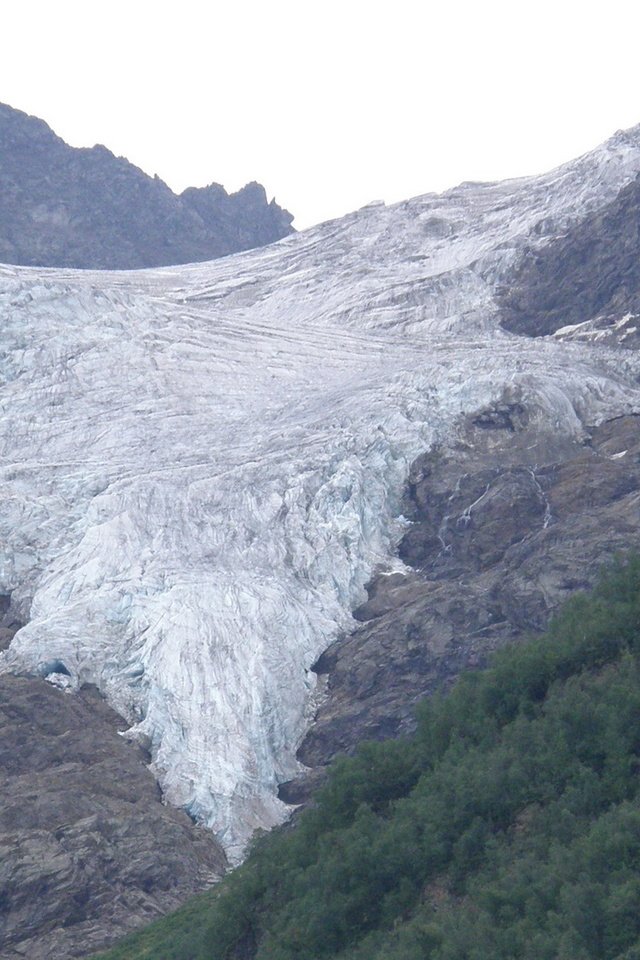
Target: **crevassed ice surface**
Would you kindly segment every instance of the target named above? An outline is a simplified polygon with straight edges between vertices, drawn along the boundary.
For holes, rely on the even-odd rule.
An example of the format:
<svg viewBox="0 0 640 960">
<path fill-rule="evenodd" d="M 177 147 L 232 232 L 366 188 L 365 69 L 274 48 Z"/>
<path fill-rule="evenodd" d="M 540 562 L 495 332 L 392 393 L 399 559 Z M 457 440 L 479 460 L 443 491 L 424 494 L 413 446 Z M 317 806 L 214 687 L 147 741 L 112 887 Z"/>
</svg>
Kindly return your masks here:
<svg viewBox="0 0 640 960">
<path fill-rule="evenodd" d="M 338 633 L 351 627 L 351 612 L 375 566 L 388 562 L 402 527 L 398 503 L 411 460 L 434 444 L 454 442 L 459 416 L 515 391 L 545 424 L 579 436 L 585 423 L 639 408 L 636 355 L 553 340 L 528 341 L 498 331 L 493 293 L 528 242 L 543 243 L 576 219 L 608 202 L 640 169 L 639 129 L 615 137 L 598 150 L 545 176 L 493 185 L 471 184 L 390 207 L 372 206 L 269 247 L 209 264 L 123 274 L 1 267 L 0 458 L 0 592 L 9 592 L 29 620 L 4 655 L 1 670 L 51 670 L 63 663 L 74 684 L 94 682 L 151 747 L 154 768 L 168 801 L 183 806 L 216 831 L 233 858 L 239 856 L 252 830 L 281 821 L 287 810 L 277 798 L 277 785 L 298 773 L 295 749 L 308 725 L 315 683 L 310 666 Z"/>
</svg>

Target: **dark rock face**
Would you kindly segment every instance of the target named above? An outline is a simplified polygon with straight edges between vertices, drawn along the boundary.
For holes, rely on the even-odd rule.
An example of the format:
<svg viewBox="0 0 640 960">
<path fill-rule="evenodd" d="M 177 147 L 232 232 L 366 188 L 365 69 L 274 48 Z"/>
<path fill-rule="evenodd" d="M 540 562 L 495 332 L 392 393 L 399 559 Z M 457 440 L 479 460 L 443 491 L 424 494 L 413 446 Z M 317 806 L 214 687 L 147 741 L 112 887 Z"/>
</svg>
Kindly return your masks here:
<svg viewBox="0 0 640 960">
<path fill-rule="evenodd" d="M 122 721 L 91 688 L 76 695 L 67 694 L 43 680 L 1 676 L 0 681 L 0 779 L 3 801 L 0 810 L 0 956 L 5 960 L 51 960 L 87 956 L 123 935 L 169 911 L 219 876 L 225 868 L 225 857 L 212 835 L 194 825 L 184 813 L 162 804 L 158 786 L 147 768 L 143 752 L 118 735 Z"/>
<path fill-rule="evenodd" d="M 613 202 L 599 212 L 584 219 L 560 238 L 535 251 L 525 258 L 498 297 L 502 312 L 502 325 L 512 332 L 534 336 L 550 334 L 563 327 L 599 320 L 599 326 L 606 335 L 625 313 L 640 314 L 640 177 L 622 190 Z M 623 345 L 637 347 L 640 343 L 636 329 L 629 331 L 617 329 L 623 334 L 614 339 Z"/>
<path fill-rule="evenodd" d="M 353 749 L 361 739 L 381 739 L 412 730 L 414 705 L 421 697 L 447 687 L 462 670 L 482 665 L 491 651 L 544 627 L 552 611 L 572 593 L 593 583 L 602 565 L 616 553 L 638 544 L 640 537 L 640 417 L 622 417 L 592 429 L 582 442 L 561 439 L 533 424 L 522 404 L 507 401 L 466 418 L 462 441 L 451 452 L 430 451 L 413 464 L 403 512 L 412 521 L 398 549 L 408 572 L 377 576 L 369 586 L 369 599 L 355 614 L 363 625 L 328 649 L 314 667 L 327 681 L 327 696 L 299 752 L 299 758 L 313 769 L 310 776 L 283 786 L 280 794 L 290 802 L 303 802 L 322 775 L 322 768 L 336 753 Z"/>
<path fill-rule="evenodd" d="M 109 269 L 128 269 L 209 260 L 280 239 L 291 232 L 292 216 L 274 202 L 268 203 L 264 188 L 254 182 L 231 196 L 217 183 L 202 189 L 191 188 L 178 197 L 159 177 L 152 178 L 123 158 L 117 158 L 103 146 L 77 150 L 67 145 L 42 121 L 0 103 L 0 262 L 29 265 Z"/>
<path fill-rule="evenodd" d="M 0 594 L 0 651 L 4 650 L 9 646 L 14 635 L 23 624 L 17 618 L 12 608 L 10 594 Z"/>
</svg>

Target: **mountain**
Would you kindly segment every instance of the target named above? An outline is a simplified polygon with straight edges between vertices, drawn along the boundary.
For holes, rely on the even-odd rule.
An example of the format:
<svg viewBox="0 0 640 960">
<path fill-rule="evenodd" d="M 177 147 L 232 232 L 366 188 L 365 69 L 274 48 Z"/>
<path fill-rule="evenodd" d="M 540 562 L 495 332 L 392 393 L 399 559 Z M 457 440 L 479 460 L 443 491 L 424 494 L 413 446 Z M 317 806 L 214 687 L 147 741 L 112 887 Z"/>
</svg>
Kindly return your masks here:
<svg viewBox="0 0 640 960">
<path fill-rule="evenodd" d="M 273 201 L 268 203 L 264 188 L 255 182 L 230 195 L 217 183 L 201 189 L 189 188 L 177 197 L 161 179 L 149 176 L 123 158 L 117 158 L 101 144 L 89 149 L 70 148 L 42 121 L 0 103 L 0 262 L 31 265 L 108 269 L 128 269 L 209 260 L 277 240 L 291 233 L 292 216 Z"/>
<path fill-rule="evenodd" d="M 211 829 L 233 863 L 242 858 L 253 830 L 280 824 L 309 787 L 336 751 L 351 751 L 362 736 L 384 737 L 411 730 L 414 706 L 423 695 L 450 684 L 462 668 L 481 665 L 492 651 L 543 627 L 557 604 L 594 581 L 601 563 L 636 540 L 640 523 L 637 425 L 640 412 L 640 360 L 633 346 L 633 230 L 622 211 L 640 170 L 640 127 L 547 175 L 495 184 L 471 184 L 386 207 L 377 204 L 269 246 L 210 263 L 128 273 L 0 267 L 2 490 L 0 580 L 7 643 L 0 671 L 45 679 L 72 697 L 89 684 L 126 720 L 127 736 L 147 750 L 165 799 Z M 597 234 L 603 248 L 585 277 L 594 289 L 611 263 L 606 250 L 631 247 L 616 290 L 586 299 L 588 328 L 554 315 L 551 336 L 535 320 L 516 330 L 515 309 L 533 318 L 548 310 L 535 291 L 552 289 L 551 266 L 563 260 L 569 273 L 555 285 L 568 291 L 580 242 Z M 565 252 L 542 263 L 554 243 Z"/>
<path fill-rule="evenodd" d="M 422 703 L 415 736 L 362 746 L 354 758 L 336 763 L 327 784 L 293 829 L 275 831 L 255 846 L 245 863 L 208 896 L 125 941 L 103 960 L 300 960 L 540 960 L 636 960 L 640 946 L 640 918 L 636 907 L 640 882 L 640 786 L 637 775 L 640 747 L 636 720 L 640 703 L 640 563 L 637 555 L 608 576 L 591 596 L 582 595 L 566 606 L 547 634 L 501 652 L 488 671 L 466 674 L 449 695 Z"/>
</svg>

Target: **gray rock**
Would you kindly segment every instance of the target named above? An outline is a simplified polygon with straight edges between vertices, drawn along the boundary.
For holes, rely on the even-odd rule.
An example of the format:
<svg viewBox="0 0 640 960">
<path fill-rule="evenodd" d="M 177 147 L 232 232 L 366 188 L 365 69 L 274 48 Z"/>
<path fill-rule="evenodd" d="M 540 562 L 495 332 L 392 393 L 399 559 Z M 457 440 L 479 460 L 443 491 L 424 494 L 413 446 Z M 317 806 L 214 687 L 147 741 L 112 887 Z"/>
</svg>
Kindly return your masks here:
<svg viewBox="0 0 640 960">
<path fill-rule="evenodd" d="M 601 332 L 598 342 L 610 342 L 635 349 L 640 345 L 637 324 L 628 331 L 618 323 L 625 313 L 640 314 L 640 177 L 623 189 L 614 200 L 602 210 L 585 218 L 559 238 L 538 249 L 531 249 L 505 283 L 497 298 L 502 311 L 501 323 L 507 330 L 531 336 L 548 335 L 566 326 L 596 322 L 595 329 Z"/>
<path fill-rule="evenodd" d="M 58 960 L 89 955 L 130 931 L 168 912 L 221 875 L 226 865 L 224 854 L 212 835 L 193 824 L 185 813 L 163 804 L 157 783 L 147 768 L 144 752 L 118 735 L 123 722 L 90 687 L 75 695 L 65 693 L 43 680 L 2 676 L 0 680 L 0 787 L 4 801 L 0 807 L 0 955 L 3 960 Z"/>
<path fill-rule="evenodd" d="M 280 239 L 292 232 L 292 216 L 273 201 L 268 204 L 264 188 L 253 182 L 231 196 L 217 183 L 202 189 L 191 188 L 178 197 L 159 177 L 152 177 L 100 145 L 87 149 L 70 148 L 42 121 L 0 103 L 0 262 L 15 264 L 110 269 L 128 269 L 209 260 Z"/>
<path fill-rule="evenodd" d="M 561 440 L 530 421 L 524 408 L 509 409 L 508 400 L 497 409 L 479 411 L 466 419 L 463 442 L 452 453 L 429 452 L 414 462 L 402 511 L 413 521 L 398 549 L 409 568 L 406 573 L 376 576 L 369 585 L 367 602 L 355 613 L 362 626 L 332 645 L 314 667 L 327 680 L 327 695 L 298 754 L 312 773 L 281 788 L 281 795 L 291 802 L 304 802 L 322 778 L 323 767 L 336 753 L 352 751 L 361 740 L 391 737 L 413 730 L 415 705 L 420 698 L 448 687 L 463 670 L 483 665 L 492 651 L 544 628 L 552 612 L 575 591 L 592 585 L 606 561 L 640 541 L 640 417 L 622 417 L 592 429 L 583 442 Z"/>
</svg>

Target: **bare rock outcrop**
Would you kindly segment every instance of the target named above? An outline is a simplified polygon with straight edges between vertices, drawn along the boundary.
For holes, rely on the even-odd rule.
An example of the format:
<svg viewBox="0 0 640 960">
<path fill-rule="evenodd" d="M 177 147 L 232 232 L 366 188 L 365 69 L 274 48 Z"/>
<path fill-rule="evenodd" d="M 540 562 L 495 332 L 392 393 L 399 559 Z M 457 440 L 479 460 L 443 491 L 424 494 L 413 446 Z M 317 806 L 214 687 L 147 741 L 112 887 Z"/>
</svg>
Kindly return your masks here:
<svg viewBox="0 0 640 960">
<path fill-rule="evenodd" d="M 513 332 L 530 336 L 549 335 L 561 330 L 571 339 L 597 339 L 598 342 L 636 348 L 640 345 L 638 317 L 640 313 L 640 178 L 636 178 L 619 192 L 617 197 L 603 209 L 589 215 L 546 245 L 529 251 L 498 294 L 502 326 Z"/>
<path fill-rule="evenodd" d="M 157 783 L 147 768 L 143 751 L 117 734 L 124 723 L 91 687 L 72 696 L 42 679 L 1 676 L 0 681 L 0 788 L 4 802 L 0 806 L 0 957 L 4 960 L 50 960 L 87 956 L 126 933 L 166 913 L 221 875 L 227 862 L 212 834 L 194 825 L 185 813 L 163 804 Z"/>
<path fill-rule="evenodd" d="M 152 177 L 100 144 L 88 149 L 72 148 L 55 135 L 45 122 L 0 103 L 0 263 L 105 269 L 131 269 L 210 260 L 277 240 L 292 232 L 292 215 L 267 198 L 263 187 L 255 182 L 230 195 L 218 183 L 176 194 L 158 177 Z"/>
<path fill-rule="evenodd" d="M 303 801 L 322 775 L 322 767 L 337 753 L 352 750 L 362 739 L 381 739 L 412 730 L 415 704 L 422 697 L 448 687 L 460 672 L 483 664 L 492 650 L 544 628 L 553 610 L 572 593 L 593 583 L 600 569 L 616 552 L 629 549 L 640 542 L 640 416 L 621 417 L 591 429 L 582 442 L 561 440 L 529 423 L 526 409 L 517 403 L 504 403 L 466 418 L 463 438 L 454 450 L 429 452 L 414 463 L 403 506 L 410 523 L 398 549 L 406 570 L 377 576 L 370 582 L 368 601 L 355 612 L 362 625 L 327 649 L 314 668 L 327 682 L 327 694 L 298 755 L 312 773 L 281 787 L 281 795 L 291 802 Z"/>
</svg>

